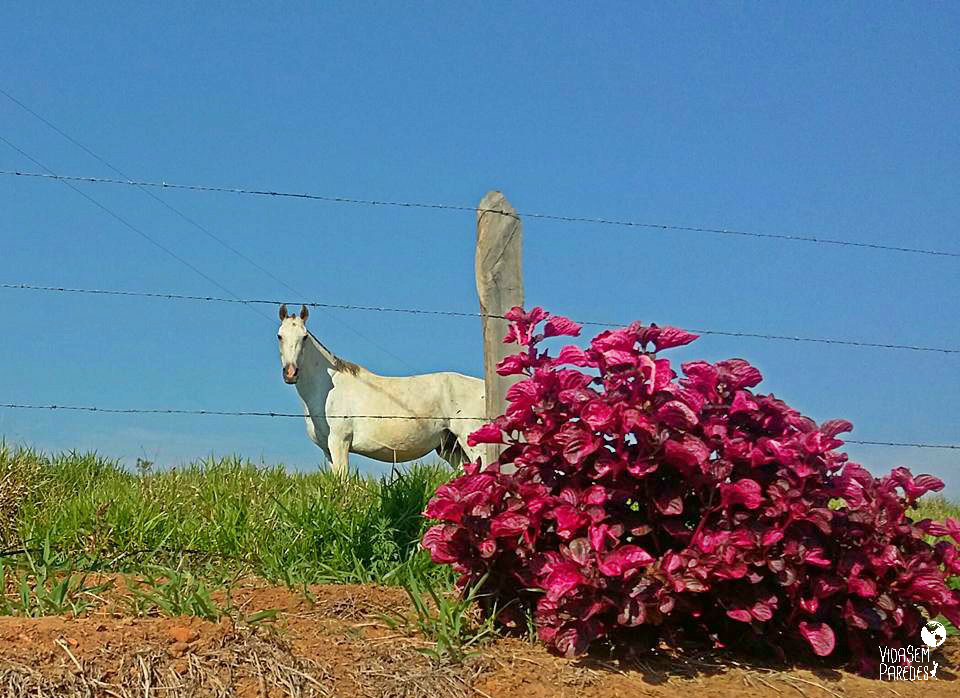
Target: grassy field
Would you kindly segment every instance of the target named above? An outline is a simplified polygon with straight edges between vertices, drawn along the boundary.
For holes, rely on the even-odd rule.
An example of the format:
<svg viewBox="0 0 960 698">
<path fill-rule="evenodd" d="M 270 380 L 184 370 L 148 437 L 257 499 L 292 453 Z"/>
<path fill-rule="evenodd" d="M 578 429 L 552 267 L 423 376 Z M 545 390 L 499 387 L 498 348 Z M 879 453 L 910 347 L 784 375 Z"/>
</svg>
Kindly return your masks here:
<svg viewBox="0 0 960 698">
<path fill-rule="evenodd" d="M 20 549 L 38 554 L 46 547 L 55 562 L 85 571 L 146 572 L 159 564 L 211 575 L 255 574 L 279 583 L 364 582 L 396 583 L 411 566 L 434 577 L 443 576 L 417 547 L 424 522 L 421 513 L 434 489 L 452 475 L 446 464 L 416 464 L 381 478 L 354 475 L 344 482 L 326 471 L 302 474 L 228 458 L 198 462 L 179 469 L 156 471 L 149 465 L 131 473 L 116 462 L 93 454 L 66 453 L 50 456 L 0 445 L 0 548 L 11 561 Z"/>
<path fill-rule="evenodd" d="M 152 610 L 218 615 L 204 604 L 210 590 L 228 588 L 232 580 L 253 575 L 290 588 L 319 583 L 370 583 L 449 589 L 453 580 L 448 568 L 434 565 L 417 545 L 425 524 L 421 514 L 432 492 L 453 473 L 445 464 L 413 464 L 382 478 L 354 475 L 342 481 L 327 471 L 291 473 L 280 467 L 262 467 L 237 459 L 207 460 L 174 470 L 156 470 L 146 463 L 133 472 L 97 454 L 65 453 L 49 456 L 0 444 L 0 570 L 8 588 L 38 587 L 33 598 L 24 597 L 8 612 L 41 612 L 43 607 L 64 608 L 62 599 L 43 600 L 62 579 L 92 572 L 130 574 L 156 582 Z M 940 496 L 923 501 L 916 518 L 960 516 L 960 506 Z M 79 596 L 68 588 L 59 593 Z"/>
<path fill-rule="evenodd" d="M 0 444 L 0 551 L 39 550 L 46 544 L 62 562 L 72 562 L 78 569 L 136 572 L 157 564 L 177 564 L 197 570 L 212 567 L 227 573 L 250 572 L 276 582 L 397 583 L 399 573 L 413 564 L 422 572 L 432 567 L 416 546 L 424 525 L 421 513 L 435 488 L 453 475 L 444 463 L 416 463 L 383 477 L 353 475 L 344 482 L 327 471 L 290 473 L 281 466 L 263 467 L 235 458 L 200 461 L 180 469 L 158 470 L 145 463 L 134 473 L 112 460 L 93 454 L 63 453 L 49 456 Z M 960 505 L 940 496 L 924 498 L 916 513 L 916 518 L 960 517 Z"/>
</svg>

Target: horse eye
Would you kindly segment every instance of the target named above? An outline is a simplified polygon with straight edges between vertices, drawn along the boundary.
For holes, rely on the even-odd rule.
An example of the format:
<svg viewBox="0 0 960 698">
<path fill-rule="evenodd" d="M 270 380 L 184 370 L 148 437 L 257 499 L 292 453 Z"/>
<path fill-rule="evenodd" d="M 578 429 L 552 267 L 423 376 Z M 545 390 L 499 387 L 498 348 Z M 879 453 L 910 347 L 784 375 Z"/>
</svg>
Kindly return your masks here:
<svg viewBox="0 0 960 698">
<path fill-rule="evenodd" d="M 278 340 L 282 340 L 282 336 L 278 334 L 277 336 Z"/>
</svg>

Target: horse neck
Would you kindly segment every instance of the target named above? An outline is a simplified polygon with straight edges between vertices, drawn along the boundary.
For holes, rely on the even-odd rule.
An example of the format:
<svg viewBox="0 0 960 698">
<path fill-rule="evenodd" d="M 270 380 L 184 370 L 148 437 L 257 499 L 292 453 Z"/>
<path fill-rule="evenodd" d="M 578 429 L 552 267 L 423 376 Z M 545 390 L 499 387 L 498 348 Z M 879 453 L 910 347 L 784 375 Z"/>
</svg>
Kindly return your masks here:
<svg viewBox="0 0 960 698">
<path fill-rule="evenodd" d="M 301 398 L 313 412 L 324 402 L 326 395 L 332 387 L 331 369 L 335 369 L 335 356 L 309 334 L 304 341 L 299 363 L 299 378 L 296 384 L 296 388 Z M 320 405 L 310 404 L 310 402 L 319 399 Z"/>
<path fill-rule="evenodd" d="M 309 366 L 310 370 L 319 370 L 326 373 L 328 369 L 332 369 L 336 370 L 337 361 L 335 355 L 331 352 L 318 340 L 309 333 L 304 341 L 302 353 L 301 363 Z"/>
<path fill-rule="evenodd" d="M 304 347 L 304 354 L 306 355 L 308 349 L 320 356 L 315 360 L 323 365 L 324 370 L 331 369 L 336 372 L 347 373 L 355 376 L 361 373 L 364 374 L 375 375 L 367 369 L 354 363 L 347 361 L 336 355 L 328 349 L 315 337 L 308 333 Z"/>
</svg>

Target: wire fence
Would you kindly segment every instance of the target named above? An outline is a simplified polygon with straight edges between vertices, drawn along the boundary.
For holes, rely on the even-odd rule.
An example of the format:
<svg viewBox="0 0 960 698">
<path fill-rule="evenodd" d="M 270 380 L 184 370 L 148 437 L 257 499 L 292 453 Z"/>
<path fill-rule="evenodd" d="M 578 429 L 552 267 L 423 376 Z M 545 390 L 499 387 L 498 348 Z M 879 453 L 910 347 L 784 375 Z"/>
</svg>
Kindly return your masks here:
<svg viewBox="0 0 960 698">
<path fill-rule="evenodd" d="M 305 418 L 304 413 L 257 410 L 222 410 L 166 408 L 105 408 L 100 406 L 8 403 L 0 405 L 0 409 L 37 410 L 54 410 L 108 414 L 170 415 L 287 418 Z M 247 299 L 154 292 L 75 288 L 19 284 L 0 283 L 0 289 L 68 293 L 145 298 L 182 301 L 279 305 L 286 302 L 278 299 Z M 799 337 L 713 330 L 696 330 L 689 331 L 705 334 L 845 345 L 859 347 L 908 350 L 939 353 L 951 355 L 960 354 L 958 349 L 864 342 L 851 340 Z M 503 315 L 474 312 L 384 307 L 326 303 L 312 301 L 303 303 L 311 307 L 364 311 L 402 313 L 436 316 L 476 318 L 488 317 L 506 319 Z M 323 415 L 328 419 L 450 420 L 487 421 L 486 417 L 479 416 L 447 415 L 362 415 Z M 960 444 L 940 444 L 904 441 L 868 440 L 844 439 L 845 443 L 874 446 L 945 450 L 960 450 Z M 619 324 L 583 320 L 582 325 L 615 327 Z"/>
<path fill-rule="evenodd" d="M 960 259 L 960 252 L 812 236 L 614 219 L 602 217 L 572 216 L 528 211 L 513 213 L 464 205 L 357 198 L 271 189 L 190 184 L 134 179 L 12 95 L 0 89 L 4 95 L 61 136 L 99 161 L 119 176 L 115 178 L 59 174 L 0 134 L 0 140 L 45 171 L 0 170 L 0 175 L 61 182 L 139 236 L 231 297 L 204 296 L 142 291 L 72 288 L 19 283 L 0 283 L 0 288 L 20 290 L 242 304 L 263 317 L 267 317 L 253 306 L 266 304 L 277 305 L 283 301 L 272 299 L 246 299 L 78 187 L 78 183 L 135 187 L 225 248 L 292 292 L 302 295 L 241 251 L 151 191 L 159 189 L 307 200 L 340 204 L 494 214 L 565 223 L 575 223 L 795 242 Z M 947 355 L 960 355 L 960 348 L 924 346 L 918 343 L 874 342 L 856 339 L 826 338 L 726 330 L 686 328 L 696 334 L 783 341 L 802 342 L 865 348 L 937 353 Z M 284 412 L 174 409 L 106 408 L 97 406 L 47 405 L 9 403 L 0 405 L 4 409 L 84 411 L 94 413 L 289 418 L 303 418 L 305 414 Z M 297 301 L 314 308 L 414 314 L 433 316 L 507 319 L 501 315 L 472 312 Z M 847 439 L 845 443 L 878 446 L 960 450 L 960 445 L 915 442 Z M 325 415 L 330 419 L 448 419 L 486 421 L 485 417 L 388 415 Z M 623 324 L 597 321 L 580 321 L 584 326 L 615 327 Z M 367 341 L 405 364 L 389 350 Z M 348 325 L 348 329 L 363 337 L 358 331 Z"/>
<path fill-rule="evenodd" d="M 225 303 L 252 305 L 304 304 L 310 307 L 342 310 L 395 313 L 449 317 L 507 319 L 504 315 L 474 312 L 329 303 L 312 300 L 287 301 L 279 299 L 251 299 L 179 294 L 163 292 L 76 288 L 49 286 L 20 283 L 0 283 L 0 289 L 114 296 L 137 297 L 167 300 Z M 727 330 L 685 328 L 689 331 L 702 335 L 751 338 L 770 340 L 813 343 L 868 348 L 905 350 L 953 355 L 960 354 L 960 348 L 936 347 L 911 344 L 883 343 L 849 339 L 821 338 Z M 626 323 L 617 323 L 587 320 L 577 322 L 582 325 L 610 328 L 622 326 Z"/>
</svg>

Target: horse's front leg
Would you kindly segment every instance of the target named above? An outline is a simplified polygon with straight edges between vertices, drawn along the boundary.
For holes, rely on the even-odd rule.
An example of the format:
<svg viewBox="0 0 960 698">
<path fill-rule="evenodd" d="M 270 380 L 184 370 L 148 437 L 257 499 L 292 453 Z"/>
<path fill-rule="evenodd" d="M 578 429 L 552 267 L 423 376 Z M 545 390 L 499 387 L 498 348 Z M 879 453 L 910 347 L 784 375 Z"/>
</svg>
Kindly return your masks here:
<svg viewBox="0 0 960 698">
<path fill-rule="evenodd" d="M 351 437 L 347 434 L 339 434 L 335 431 L 331 431 L 327 440 L 331 463 L 331 467 L 334 473 L 341 477 L 345 476 L 348 472 L 349 467 L 348 456 L 352 442 Z"/>
</svg>

